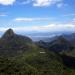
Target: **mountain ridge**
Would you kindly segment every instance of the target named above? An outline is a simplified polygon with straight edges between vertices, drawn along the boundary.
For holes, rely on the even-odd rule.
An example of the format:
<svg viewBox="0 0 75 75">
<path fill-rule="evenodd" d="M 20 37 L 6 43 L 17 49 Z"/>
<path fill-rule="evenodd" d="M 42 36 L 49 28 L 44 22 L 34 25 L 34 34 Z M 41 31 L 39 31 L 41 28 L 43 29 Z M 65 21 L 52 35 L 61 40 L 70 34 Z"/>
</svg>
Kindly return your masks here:
<svg viewBox="0 0 75 75">
<path fill-rule="evenodd" d="M 59 51 L 58 53 L 47 48 L 46 47 L 52 47 L 53 44 L 53 47 L 57 47 L 55 46 L 59 47 L 57 49 L 58 51 L 60 44 L 62 48 L 63 47 L 65 47 L 62 45 L 70 45 L 69 43 L 64 37 L 60 36 L 61 37 L 54 39 L 56 40 L 52 40 L 52 42 L 46 42 L 46 43 L 42 41 L 39 42 L 39 46 L 42 42 L 43 43 L 42 46 L 44 45 L 45 48 L 39 47 L 36 43 L 32 41 L 29 37 L 25 36 L 18 35 L 14 33 L 10 28 L 9 30 L 7 30 L 1 38 L 0 41 L 0 75 L 64 75 L 62 74 L 69 75 L 73 75 L 75 74 L 75 70 L 70 68 L 71 66 L 75 68 L 75 58 L 69 57 L 64 54 L 59 54 Z M 45 47 L 45 45 L 49 45 L 47 46 Z M 72 62 L 74 61 L 74 63 L 70 63 Z M 2 56 L 3 55 L 5 56 Z"/>
<path fill-rule="evenodd" d="M 11 55 L 12 53 L 13 55 L 18 53 L 19 51 L 19 53 L 22 52 L 29 50 L 30 50 L 30 48 L 33 44 L 32 40 L 28 37 L 26 36 L 19 35 L 15 33 L 14 32 L 12 29 L 8 29 L 0 39 L 0 55 L 2 53 Z"/>
</svg>

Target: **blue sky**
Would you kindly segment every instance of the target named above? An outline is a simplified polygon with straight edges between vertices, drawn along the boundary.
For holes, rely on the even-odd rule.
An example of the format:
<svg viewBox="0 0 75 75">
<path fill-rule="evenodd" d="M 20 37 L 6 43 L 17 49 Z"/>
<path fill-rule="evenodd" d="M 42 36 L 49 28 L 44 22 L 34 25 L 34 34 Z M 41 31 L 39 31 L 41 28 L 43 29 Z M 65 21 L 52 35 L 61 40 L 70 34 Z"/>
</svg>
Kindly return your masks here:
<svg viewBox="0 0 75 75">
<path fill-rule="evenodd" d="M 0 31 L 4 31 L 9 28 L 13 28 L 16 31 L 28 31 L 26 32 L 33 31 L 31 32 L 36 31 L 62 31 L 60 30 L 65 31 L 75 31 L 75 0 L 0 0 Z"/>
</svg>

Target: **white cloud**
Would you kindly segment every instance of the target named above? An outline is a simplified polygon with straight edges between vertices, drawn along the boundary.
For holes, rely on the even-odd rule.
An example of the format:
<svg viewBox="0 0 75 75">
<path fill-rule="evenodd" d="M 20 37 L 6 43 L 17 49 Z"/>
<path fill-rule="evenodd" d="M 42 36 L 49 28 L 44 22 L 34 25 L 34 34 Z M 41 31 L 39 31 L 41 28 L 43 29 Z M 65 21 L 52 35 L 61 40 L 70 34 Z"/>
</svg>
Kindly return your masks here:
<svg viewBox="0 0 75 75">
<path fill-rule="evenodd" d="M 39 21 L 44 21 L 52 19 L 50 18 L 29 18 L 22 17 L 18 18 L 15 18 L 14 21 L 19 22 L 26 22 Z"/>
<path fill-rule="evenodd" d="M 5 27 L 0 27 L 0 32 L 4 32 L 8 29 L 10 29 Z"/>
<path fill-rule="evenodd" d="M 45 7 L 53 5 L 56 5 L 58 7 L 65 6 L 67 5 L 63 3 L 63 0 L 23 0 L 17 3 L 20 4 L 24 4 L 22 5 L 29 4 L 30 4 L 31 2 L 32 6 L 39 7 Z"/>
<path fill-rule="evenodd" d="M 17 0 L 0 0 L 0 4 L 3 5 L 11 5 Z"/>
<path fill-rule="evenodd" d="M 29 31 L 48 31 L 52 32 L 59 31 L 75 31 L 75 25 L 73 24 L 48 24 L 50 25 L 46 25 L 42 26 L 43 25 L 39 26 L 29 26 L 28 27 L 26 26 L 21 27 L 23 26 L 20 27 L 16 27 L 12 28 L 14 31 L 18 32 L 22 32 L 26 31 L 24 32 Z M 9 28 L 0 28 L 0 31 L 4 31 L 3 32 Z"/>
<path fill-rule="evenodd" d="M 61 2 L 63 0 L 33 0 L 34 4 L 33 2 L 33 6 L 37 6 L 41 7 L 44 6 L 48 6 Z"/>
<path fill-rule="evenodd" d="M 23 26 L 19 27 L 13 27 L 12 29 L 16 32 L 24 32 L 35 31 L 39 31 L 39 32 L 43 31 L 41 32 L 46 31 L 54 32 L 59 31 L 75 31 L 75 25 L 73 24 L 48 24 L 50 25 L 46 25 L 42 26 L 43 25 L 39 26 L 30 26 L 26 27 L 28 26 L 25 26 L 21 27 Z M 0 27 L 0 32 L 5 32 L 8 28 L 9 27 L 5 28 L 7 27 L 3 28 L 5 27 Z"/>
<path fill-rule="evenodd" d="M 72 30 L 75 30 L 75 25 L 73 24 L 48 24 L 50 25 L 41 26 L 37 26 L 31 27 L 38 31 L 63 31 L 70 30 L 68 31 Z"/>
<path fill-rule="evenodd" d="M 14 20 L 14 21 L 21 22 L 26 22 L 34 20 L 31 18 L 17 18 L 15 19 Z"/>
</svg>

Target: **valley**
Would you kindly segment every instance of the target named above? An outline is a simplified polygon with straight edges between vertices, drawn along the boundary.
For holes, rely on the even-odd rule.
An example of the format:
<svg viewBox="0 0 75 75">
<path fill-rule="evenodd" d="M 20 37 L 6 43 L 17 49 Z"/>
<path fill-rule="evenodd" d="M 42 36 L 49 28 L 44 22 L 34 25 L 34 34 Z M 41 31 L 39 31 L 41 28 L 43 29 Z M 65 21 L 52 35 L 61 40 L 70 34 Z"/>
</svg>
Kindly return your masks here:
<svg viewBox="0 0 75 75">
<path fill-rule="evenodd" d="M 51 41 L 47 42 L 42 41 L 42 40 L 37 42 L 33 42 L 30 38 L 26 36 L 18 35 L 15 33 L 14 32 L 12 29 L 8 29 L 0 39 L 0 75 L 74 75 L 75 73 L 75 55 L 72 56 L 72 52 L 73 54 L 75 50 L 75 46 L 73 42 L 73 45 L 72 42 L 71 42 L 62 36 L 60 36 Z"/>
</svg>

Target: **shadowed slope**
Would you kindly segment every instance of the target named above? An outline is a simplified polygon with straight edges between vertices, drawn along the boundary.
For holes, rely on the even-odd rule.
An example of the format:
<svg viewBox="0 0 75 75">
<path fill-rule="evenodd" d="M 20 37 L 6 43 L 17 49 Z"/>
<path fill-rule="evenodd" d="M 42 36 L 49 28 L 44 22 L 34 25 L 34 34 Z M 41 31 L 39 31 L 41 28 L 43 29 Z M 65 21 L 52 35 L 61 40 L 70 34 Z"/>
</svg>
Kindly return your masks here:
<svg viewBox="0 0 75 75">
<path fill-rule="evenodd" d="M 29 37 L 25 36 L 18 35 L 14 33 L 12 29 L 8 29 L 1 38 L 0 41 L 0 54 L 5 54 L 12 55 L 10 54 L 20 53 L 24 51 L 30 50 L 33 43 L 31 39 Z"/>
</svg>

